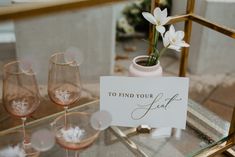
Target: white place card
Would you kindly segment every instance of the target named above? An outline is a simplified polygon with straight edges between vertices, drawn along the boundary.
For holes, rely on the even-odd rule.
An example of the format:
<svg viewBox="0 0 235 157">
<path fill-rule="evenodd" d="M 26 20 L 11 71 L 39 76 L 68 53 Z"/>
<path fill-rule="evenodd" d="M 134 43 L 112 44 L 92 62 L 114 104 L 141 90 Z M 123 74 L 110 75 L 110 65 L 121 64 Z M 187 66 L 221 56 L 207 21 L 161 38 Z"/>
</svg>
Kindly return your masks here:
<svg viewBox="0 0 235 157">
<path fill-rule="evenodd" d="M 119 126 L 136 127 L 142 124 L 147 125 L 153 128 L 166 127 L 172 127 L 176 128 L 185 129 L 186 123 L 187 110 L 188 94 L 188 89 L 189 79 L 180 77 L 166 77 L 152 78 L 130 77 L 104 76 L 100 78 L 100 110 L 105 110 L 109 112 L 112 116 L 112 125 Z"/>
</svg>

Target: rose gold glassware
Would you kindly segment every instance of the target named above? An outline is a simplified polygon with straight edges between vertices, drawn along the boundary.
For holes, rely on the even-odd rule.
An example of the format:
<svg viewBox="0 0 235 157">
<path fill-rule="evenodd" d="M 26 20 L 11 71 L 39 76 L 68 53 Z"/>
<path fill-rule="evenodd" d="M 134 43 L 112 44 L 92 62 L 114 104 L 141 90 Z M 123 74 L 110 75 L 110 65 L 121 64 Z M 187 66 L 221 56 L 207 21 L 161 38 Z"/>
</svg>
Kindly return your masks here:
<svg viewBox="0 0 235 157">
<path fill-rule="evenodd" d="M 80 150 L 84 149 L 88 147 L 95 141 L 99 134 L 99 131 L 94 129 L 91 125 L 90 122 L 91 114 L 82 112 L 72 112 L 67 114 L 67 126 L 64 125 L 64 117 L 65 115 L 60 116 L 54 120 L 51 124 L 52 128 L 55 133 L 57 143 L 64 148 L 70 150 L 74 150 L 75 152 L 75 157 L 79 156 L 77 151 Z"/>
<path fill-rule="evenodd" d="M 3 74 L 3 104 L 7 112 L 14 116 L 22 119 L 23 125 L 23 146 L 25 150 L 25 151 L 27 155 L 27 151 L 31 151 L 34 149 L 30 147 L 30 142 L 27 137 L 25 129 L 25 124 L 27 117 L 31 115 L 38 107 L 40 103 L 40 97 L 38 88 L 35 76 L 35 74 L 32 69 L 30 64 L 26 62 L 20 61 L 13 61 L 4 65 Z"/>
<path fill-rule="evenodd" d="M 57 53 L 53 55 L 52 55 L 50 59 L 49 67 L 48 88 L 48 93 L 50 98 L 54 103 L 63 107 L 64 107 L 65 113 L 65 124 L 66 122 L 66 116 L 69 105 L 70 105 L 79 100 L 81 93 L 80 75 L 79 70 L 79 65 L 76 61 L 67 59 L 65 54 L 63 53 Z"/>
<path fill-rule="evenodd" d="M 70 56 L 73 54 L 63 53 L 57 53 L 52 55 L 50 59 L 49 67 L 48 88 L 48 94 L 50 98 L 54 103 L 63 107 L 65 111 L 65 114 L 57 118 L 53 123 L 52 127 L 56 137 L 57 143 L 61 146 L 66 149 L 73 150 L 77 150 L 84 147 L 85 140 L 79 141 L 73 141 L 75 140 L 70 141 L 66 140 L 66 135 L 71 136 L 73 135 L 77 137 L 81 130 L 82 131 L 87 134 L 85 137 L 88 137 L 89 130 L 84 129 L 80 130 L 80 125 L 84 125 L 76 122 L 82 121 L 79 119 L 84 119 L 85 115 L 78 113 L 67 113 L 69 106 L 79 100 L 81 95 L 81 89 L 82 91 L 81 85 L 79 69 L 79 63 L 74 59 L 77 57 Z M 64 137 L 60 135 L 63 133 Z M 72 118 L 76 116 L 76 119 Z M 68 155 L 68 150 L 67 151 L 67 157 Z"/>
</svg>

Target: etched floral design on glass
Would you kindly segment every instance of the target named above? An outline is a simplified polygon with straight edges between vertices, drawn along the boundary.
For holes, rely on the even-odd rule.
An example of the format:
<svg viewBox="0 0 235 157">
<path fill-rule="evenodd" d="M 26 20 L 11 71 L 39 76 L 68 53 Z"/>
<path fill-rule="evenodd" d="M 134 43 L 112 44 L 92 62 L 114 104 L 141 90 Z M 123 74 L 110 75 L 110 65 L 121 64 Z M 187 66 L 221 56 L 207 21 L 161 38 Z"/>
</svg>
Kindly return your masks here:
<svg viewBox="0 0 235 157">
<path fill-rule="evenodd" d="M 65 104 L 69 102 L 70 95 L 69 91 L 65 90 L 56 90 L 55 93 L 55 97 L 64 104 Z"/>
<path fill-rule="evenodd" d="M 12 105 L 11 103 L 12 107 L 13 112 L 14 112 L 20 115 L 23 115 L 28 112 L 26 111 L 30 108 L 29 107 L 28 101 L 27 103 L 25 99 L 21 100 L 23 101 L 17 100 L 13 100 Z"/>
</svg>

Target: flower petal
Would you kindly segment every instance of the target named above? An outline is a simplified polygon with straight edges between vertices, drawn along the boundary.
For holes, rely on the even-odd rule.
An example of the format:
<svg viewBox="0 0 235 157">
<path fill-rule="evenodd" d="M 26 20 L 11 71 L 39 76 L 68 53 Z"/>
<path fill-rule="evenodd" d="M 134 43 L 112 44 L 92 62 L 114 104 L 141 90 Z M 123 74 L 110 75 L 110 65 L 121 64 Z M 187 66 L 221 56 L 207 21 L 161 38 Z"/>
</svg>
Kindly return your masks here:
<svg viewBox="0 0 235 157">
<path fill-rule="evenodd" d="M 183 47 L 187 47 L 191 46 L 184 41 L 180 41 L 182 42 L 176 43 L 177 46 Z"/>
<path fill-rule="evenodd" d="M 175 30 L 173 25 L 171 25 L 169 31 L 169 37 L 172 43 L 173 43 L 177 40 Z"/>
<path fill-rule="evenodd" d="M 177 49 L 174 49 L 178 52 L 181 52 L 181 48 Z"/>
<path fill-rule="evenodd" d="M 162 34 L 165 32 L 165 27 L 164 27 L 160 25 L 161 26 L 156 26 L 156 30 Z"/>
<path fill-rule="evenodd" d="M 179 52 L 181 49 L 181 47 L 175 45 L 171 45 L 167 48 L 175 50 Z"/>
<path fill-rule="evenodd" d="M 167 17 L 163 19 L 161 19 L 161 24 L 164 25 L 171 19 L 171 17 Z"/>
<path fill-rule="evenodd" d="M 161 15 L 161 10 L 158 6 L 157 8 L 155 8 L 153 12 L 154 16 L 156 19 L 160 19 Z"/>
<path fill-rule="evenodd" d="M 161 12 L 161 16 L 165 18 L 167 17 L 167 8 L 166 8 Z"/>
<path fill-rule="evenodd" d="M 171 25 L 169 31 L 171 36 L 175 36 L 175 29 L 173 25 Z"/>
<path fill-rule="evenodd" d="M 177 31 L 176 34 L 176 38 L 179 40 L 183 40 L 184 36 L 185 35 L 183 31 Z"/>
<path fill-rule="evenodd" d="M 153 24 L 156 25 L 156 20 L 153 15 L 147 12 L 142 12 L 143 17 L 148 21 Z"/>
<path fill-rule="evenodd" d="M 166 47 L 170 44 L 169 35 L 169 31 L 167 31 L 164 36 L 162 34 L 163 42 L 164 47 Z"/>
</svg>

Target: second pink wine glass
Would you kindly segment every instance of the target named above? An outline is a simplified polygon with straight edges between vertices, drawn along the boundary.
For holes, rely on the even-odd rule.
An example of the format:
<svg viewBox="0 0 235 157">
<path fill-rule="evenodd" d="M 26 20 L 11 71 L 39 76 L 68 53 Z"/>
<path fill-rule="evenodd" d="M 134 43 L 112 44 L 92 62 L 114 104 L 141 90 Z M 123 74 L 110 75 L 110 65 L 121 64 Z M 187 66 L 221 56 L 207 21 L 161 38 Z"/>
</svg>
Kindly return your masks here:
<svg viewBox="0 0 235 157">
<path fill-rule="evenodd" d="M 63 107 L 64 107 L 65 111 L 65 125 L 66 123 L 67 112 L 69 105 L 70 105 L 79 100 L 81 93 L 81 88 L 79 68 L 79 63 L 69 57 L 67 58 L 66 54 L 62 53 L 57 53 L 53 55 L 52 55 L 50 59 L 49 67 L 48 88 L 48 93 L 50 98 L 54 103 Z"/>
</svg>

